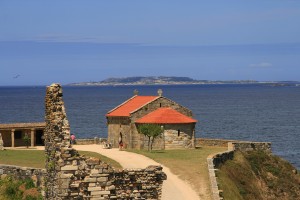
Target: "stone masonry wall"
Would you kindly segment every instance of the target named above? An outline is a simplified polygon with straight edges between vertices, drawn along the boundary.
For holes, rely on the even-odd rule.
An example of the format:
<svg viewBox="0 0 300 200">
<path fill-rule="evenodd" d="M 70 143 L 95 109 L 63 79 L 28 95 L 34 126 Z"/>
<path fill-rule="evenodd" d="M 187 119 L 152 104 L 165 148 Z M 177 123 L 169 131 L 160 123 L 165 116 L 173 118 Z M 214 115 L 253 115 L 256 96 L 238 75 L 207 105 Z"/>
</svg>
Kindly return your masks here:
<svg viewBox="0 0 300 200">
<path fill-rule="evenodd" d="M 98 144 L 102 144 L 102 143 L 107 141 L 107 139 L 105 138 L 100 138 L 96 137 L 92 139 L 76 139 L 76 144 L 79 145 L 83 145 Z"/>
<path fill-rule="evenodd" d="M 44 169 L 37 168 L 23 167 L 12 165 L 4 165 L 0 164 L 0 179 L 3 179 L 7 176 L 12 176 L 16 179 L 20 179 L 23 180 L 27 178 L 32 179 L 36 187 L 42 187 L 44 182 L 44 175 L 46 174 L 46 170 Z"/>
<path fill-rule="evenodd" d="M 231 148 L 232 150 L 247 151 L 259 150 L 264 151 L 268 153 L 271 153 L 271 143 L 269 142 L 242 142 L 237 141 L 235 142 L 229 142 L 228 144 L 228 148 Z"/>
<path fill-rule="evenodd" d="M 80 156 L 78 152 L 74 149 L 70 143 L 70 129 L 63 103 L 62 96 L 62 87 L 58 84 L 53 84 L 47 88 L 45 103 L 46 115 L 45 141 L 46 167 L 47 172 L 45 178 L 45 199 L 55 199 L 59 200 L 74 199 L 161 199 L 162 184 L 166 177 L 165 173 L 162 172 L 162 167 L 158 166 L 150 166 L 145 169 L 125 169 L 120 171 L 116 171 L 108 164 L 96 158 Z"/>
<path fill-rule="evenodd" d="M 220 139 L 204 138 L 196 138 L 195 140 L 195 144 L 196 148 L 198 146 L 215 146 L 226 147 L 228 146 L 228 142 L 239 142 L 236 140 L 232 140 Z"/>
</svg>

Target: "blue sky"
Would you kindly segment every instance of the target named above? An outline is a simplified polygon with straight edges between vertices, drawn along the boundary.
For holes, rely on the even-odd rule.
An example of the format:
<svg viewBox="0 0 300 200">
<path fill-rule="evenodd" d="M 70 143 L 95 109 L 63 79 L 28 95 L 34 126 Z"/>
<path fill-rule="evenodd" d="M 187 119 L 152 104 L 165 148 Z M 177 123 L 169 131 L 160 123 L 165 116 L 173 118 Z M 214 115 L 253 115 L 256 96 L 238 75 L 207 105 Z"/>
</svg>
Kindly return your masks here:
<svg viewBox="0 0 300 200">
<path fill-rule="evenodd" d="M 186 1 L 166 0 L 162 1 L 130 0 L 91 0 L 87 1 L 67 0 L 36 1 L 30 0 L 23 1 L 1 0 L 0 8 L 0 85 L 47 85 L 53 82 L 68 83 L 86 81 L 99 81 L 109 77 L 142 76 L 186 76 L 197 79 L 220 80 L 239 80 L 243 79 L 266 80 L 295 80 L 300 81 L 300 1 L 294 0 L 267 0 L 237 1 L 233 0 L 221 1 Z"/>
</svg>

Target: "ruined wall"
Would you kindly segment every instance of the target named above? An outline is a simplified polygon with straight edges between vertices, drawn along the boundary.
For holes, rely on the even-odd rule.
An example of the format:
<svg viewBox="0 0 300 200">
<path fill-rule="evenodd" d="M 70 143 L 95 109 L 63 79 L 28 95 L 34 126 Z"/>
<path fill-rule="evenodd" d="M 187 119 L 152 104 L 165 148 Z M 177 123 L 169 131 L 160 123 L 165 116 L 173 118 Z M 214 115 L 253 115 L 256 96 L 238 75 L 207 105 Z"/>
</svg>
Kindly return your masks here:
<svg viewBox="0 0 300 200">
<path fill-rule="evenodd" d="M 36 187 L 42 187 L 44 182 L 44 177 L 46 173 L 46 170 L 44 169 L 27 167 L 23 167 L 12 165 L 6 165 L 0 164 L 0 179 L 3 179 L 7 176 L 12 176 L 16 179 L 20 179 L 23 180 L 27 178 L 32 179 Z"/>
<path fill-rule="evenodd" d="M 85 157 L 80 155 L 70 144 L 70 129 L 66 114 L 62 97 L 62 90 L 60 84 L 53 84 L 47 88 L 46 99 L 45 98 L 46 108 L 46 117 L 45 140 L 46 168 L 47 172 L 45 178 L 45 199 L 56 199 L 60 200 L 73 199 L 150 199 L 160 199 L 163 180 L 166 180 L 166 175 L 162 171 L 162 167 L 158 166 L 150 166 L 145 169 L 127 169 L 120 171 L 116 171 L 109 165 L 96 158 Z"/>
</svg>

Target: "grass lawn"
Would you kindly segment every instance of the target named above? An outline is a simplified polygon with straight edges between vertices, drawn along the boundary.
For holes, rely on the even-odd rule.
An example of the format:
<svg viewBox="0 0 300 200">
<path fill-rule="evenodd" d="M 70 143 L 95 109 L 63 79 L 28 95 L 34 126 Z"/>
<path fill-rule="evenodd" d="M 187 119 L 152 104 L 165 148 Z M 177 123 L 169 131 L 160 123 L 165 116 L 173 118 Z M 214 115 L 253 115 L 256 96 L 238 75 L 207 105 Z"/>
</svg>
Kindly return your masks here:
<svg viewBox="0 0 300 200">
<path fill-rule="evenodd" d="M 44 168 L 45 166 L 45 158 L 44 151 L 40 150 L 3 150 L 5 151 L 0 151 L 0 164 L 4 164 L 22 166 L 32 167 L 39 168 Z M 110 164 L 111 166 L 115 168 L 120 169 L 122 168 L 120 164 L 117 162 L 109 158 L 97 153 L 84 151 L 79 151 L 80 155 L 84 155 L 98 158 L 103 161 Z"/>
<path fill-rule="evenodd" d="M 156 161 L 169 168 L 174 174 L 178 175 L 181 179 L 185 180 L 191 184 L 198 193 L 201 199 L 211 199 L 210 194 L 211 193 L 209 185 L 209 178 L 207 166 L 207 162 L 206 160 L 208 155 L 219 152 L 227 150 L 227 148 L 221 147 L 203 147 L 199 149 L 170 150 L 158 151 L 154 151 L 150 152 L 142 150 L 129 150 L 132 152 L 138 153 L 146 156 Z"/>
</svg>

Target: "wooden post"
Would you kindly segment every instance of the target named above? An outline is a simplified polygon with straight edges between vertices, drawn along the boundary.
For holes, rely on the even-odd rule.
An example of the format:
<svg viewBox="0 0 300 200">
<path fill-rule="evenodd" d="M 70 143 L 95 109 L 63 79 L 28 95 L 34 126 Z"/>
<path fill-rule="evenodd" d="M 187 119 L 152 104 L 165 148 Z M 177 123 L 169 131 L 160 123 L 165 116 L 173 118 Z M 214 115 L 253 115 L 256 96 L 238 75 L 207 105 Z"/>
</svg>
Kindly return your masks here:
<svg viewBox="0 0 300 200">
<path fill-rule="evenodd" d="M 14 135 L 15 129 L 11 129 L 11 147 L 15 147 L 15 140 L 13 139 L 15 139 Z"/>
<path fill-rule="evenodd" d="M 31 129 L 31 147 L 34 147 L 35 141 L 35 129 Z"/>
</svg>

